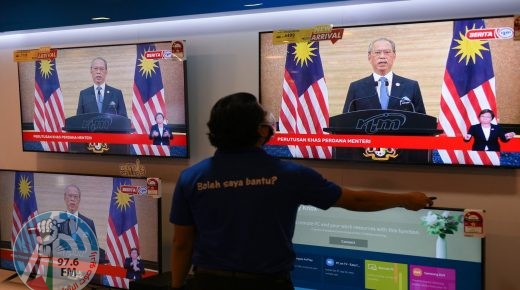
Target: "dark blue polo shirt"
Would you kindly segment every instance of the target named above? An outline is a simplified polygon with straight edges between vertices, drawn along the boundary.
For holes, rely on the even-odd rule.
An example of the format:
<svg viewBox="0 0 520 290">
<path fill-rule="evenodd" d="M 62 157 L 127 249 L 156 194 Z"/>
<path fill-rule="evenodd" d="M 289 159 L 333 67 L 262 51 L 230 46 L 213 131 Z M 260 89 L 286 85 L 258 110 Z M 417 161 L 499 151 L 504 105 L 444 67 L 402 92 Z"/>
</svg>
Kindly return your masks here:
<svg viewBox="0 0 520 290">
<path fill-rule="evenodd" d="M 341 193 L 341 187 L 327 180 L 314 170 L 295 163 L 272 157 L 259 148 L 240 151 L 226 152 L 218 150 L 213 157 L 202 161 L 188 168 L 182 172 L 175 189 L 170 215 L 170 222 L 180 225 L 194 225 L 196 229 L 196 236 L 192 261 L 195 266 L 217 269 L 259 273 L 271 273 L 292 270 L 295 257 L 292 247 L 292 240 L 297 210 L 301 204 L 310 205 L 326 210 L 337 201 Z"/>
</svg>

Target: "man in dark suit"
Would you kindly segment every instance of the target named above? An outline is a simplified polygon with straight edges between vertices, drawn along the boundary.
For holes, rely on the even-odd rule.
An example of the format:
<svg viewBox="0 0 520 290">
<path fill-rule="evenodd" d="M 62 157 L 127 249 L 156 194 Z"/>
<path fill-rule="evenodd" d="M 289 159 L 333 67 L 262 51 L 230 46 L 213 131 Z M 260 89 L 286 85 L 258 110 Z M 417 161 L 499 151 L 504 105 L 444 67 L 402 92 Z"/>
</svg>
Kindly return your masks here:
<svg viewBox="0 0 520 290">
<path fill-rule="evenodd" d="M 115 114 L 127 117 L 127 113 L 122 91 L 116 88 L 106 85 L 106 77 L 108 73 L 106 60 L 100 57 L 97 57 L 92 60 L 90 69 L 92 77 L 94 83 L 93 86 L 87 88 L 81 91 L 80 93 L 77 110 L 77 115 L 88 113 L 106 113 Z"/>
<path fill-rule="evenodd" d="M 374 109 L 389 109 L 413 111 L 421 113 L 425 113 L 425 109 L 419 85 L 417 81 L 405 78 L 397 75 L 392 72 L 392 67 L 396 57 L 395 43 L 391 40 L 386 38 L 380 38 L 375 40 L 369 45 L 368 52 L 368 59 L 372 66 L 373 70 L 372 75 L 362 79 L 355 81 L 350 84 L 343 110 L 343 113 L 361 110 Z M 382 99 L 381 90 L 385 90 L 388 97 L 386 101 Z"/>
<path fill-rule="evenodd" d="M 387 38 L 380 38 L 371 42 L 368 48 L 368 58 L 373 70 L 372 75 L 353 82 L 350 84 L 342 113 L 364 110 L 383 109 L 410 111 L 424 114 L 426 113 L 419 85 L 417 81 L 402 77 L 393 73 L 392 69 L 396 56 L 395 42 Z M 430 162 L 430 154 L 428 150 L 403 150 L 392 148 L 377 148 L 377 152 L 382 152 L 379 154 L 374 154 L 370 148 L 334 148 L 334 158 L 339 159 L 368 161 L 366 160 L 381 160 L 386 162 L 409 163 L 407 162 L 420 163 Z"/>
<path fill-rule="evenodd" d="M 88 225 L 97 237 L 95 226 L 93 220 L 79 213 L 79 207 L 81 199 L 81 192 L 78 186 L 73 184 L 69 184 L 65 189 L 64 195 L 64 199 L 67 210 L 68 213 L 77 217 L 78 217 Z"/>
<path fill-rule="evenodd" d="M 90 227 L 90 228 L 97 239 L 97 234 L 94 221 L 86 216 L 79 212 L 79 207 L 81 199 L 81 191 L 78 186 L 74 184 L 70 184 L 65 187 L 64 195 L 64 199 L 67 213 L 76 217 L 78 217 Z M 106 253 L 104 249 L 100 248 L 99 263 L 104 263 L 107 261 L 106 257 Z"/>
</svg>

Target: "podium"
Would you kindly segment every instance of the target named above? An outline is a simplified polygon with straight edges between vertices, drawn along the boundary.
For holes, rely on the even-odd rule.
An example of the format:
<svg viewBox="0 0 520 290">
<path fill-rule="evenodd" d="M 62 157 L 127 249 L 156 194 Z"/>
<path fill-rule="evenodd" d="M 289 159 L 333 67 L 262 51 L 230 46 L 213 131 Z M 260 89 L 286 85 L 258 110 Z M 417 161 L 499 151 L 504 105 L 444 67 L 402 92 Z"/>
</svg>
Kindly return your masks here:
<svg viewBox="0 0 520 290">
<path fill-rule="evenodd" d="M 442 130 L 437 129 L 437 118 L 424 114 L 415 112 L 396 110 L 390 110 L 372 109 L 349 112 L 334 116 L 329 118 L 329 127 L 322 129 L 326 132 L 333 134 L 376 135 L 422 136 L 433 136 L 442 133 Z M 339 147 L 333 149 L 333 158 L 341 160 L 372 161 L 383 161 L 395 163 L 429 163 L 431 160 L 431 150 L 419 149 L 377 148 L 357 148 Z"/>
<path fill-rule="evenodd" d="M 115 133 L 129 133 L 133 132 L 130 119 L 126 117 L 118 115 L 105 113 L 88 113 L 78 115 L 65 119 L 65 125 L 62 129 L 67 132 L 100 133 L 104 133 L 108 134 Z M 127 155 L 130 154 L 130 145 L 126 144 L 94 143 L 81 143 L 69 142 L 69 152 L 78 153 L 90 153 Z"/>
</svg>

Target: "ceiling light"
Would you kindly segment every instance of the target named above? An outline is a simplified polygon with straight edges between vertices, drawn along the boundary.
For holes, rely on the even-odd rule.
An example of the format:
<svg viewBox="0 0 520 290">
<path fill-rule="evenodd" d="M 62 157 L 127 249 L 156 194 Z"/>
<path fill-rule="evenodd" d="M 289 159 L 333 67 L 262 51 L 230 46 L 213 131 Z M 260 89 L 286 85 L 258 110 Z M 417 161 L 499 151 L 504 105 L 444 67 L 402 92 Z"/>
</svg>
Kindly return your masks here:
<svg viewBox="0 0 520 290">
<path fill-rule="evenodd" d="M 252 3 L 250 4 L 245 4 L 244 7 L 254 7 L 261 6 L 264 4 L 262 3 Z"/>
<path fill-rule="evenodd" d="M 91 20 L 94 21 L 110 20 L 110 18 L 108 17 L 92 17 Z"/>
</svg>

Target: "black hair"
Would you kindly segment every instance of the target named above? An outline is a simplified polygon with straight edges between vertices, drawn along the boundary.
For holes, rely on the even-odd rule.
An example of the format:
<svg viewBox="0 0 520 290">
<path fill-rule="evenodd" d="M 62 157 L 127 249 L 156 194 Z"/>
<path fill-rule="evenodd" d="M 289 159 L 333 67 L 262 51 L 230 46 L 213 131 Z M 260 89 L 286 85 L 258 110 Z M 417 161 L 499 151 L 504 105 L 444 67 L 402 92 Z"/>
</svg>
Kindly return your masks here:
<svg viewBox="0 0 520 290">
<path fill-rule="evenodd" d="M 130 250 L 130 255 L 131 253 L 131 252 L 135 250 L 138 256 L 139 256 L 139 251 L 136 247 L 132 247 Z"/>
<path fill-rule="evenodd" d="M 164 114 L 162 112 L 158 112 L 158 114 L 157 112 L 154 119 L 157 120 L 157 118 L 160 114 L 164 119 Z"/>
<path fill-rule="evenodd" d="M 261 136 L 258 131 L 258 128 L 263 121 L 266 113 L 257 101 L 256 97 L 249 93 L 241 92 L 226 96 L 217 101 L 213 107 L 210 114 L 210 118 L 207 124 L 209 131 L 208 135 L 210 143 L 218 149 L 237 149 L 250 148 L 255 146 Z"/>
<path fill-rule="evenodd" d="M 495 116 L 494 112 L 490 109 L 484 109 L 479 113 L 479 117 L 484 114 L 486 113 L 490 113 L 491 117 L 491 121 L 492 120 L 496 117 Z"/>
</svg>

